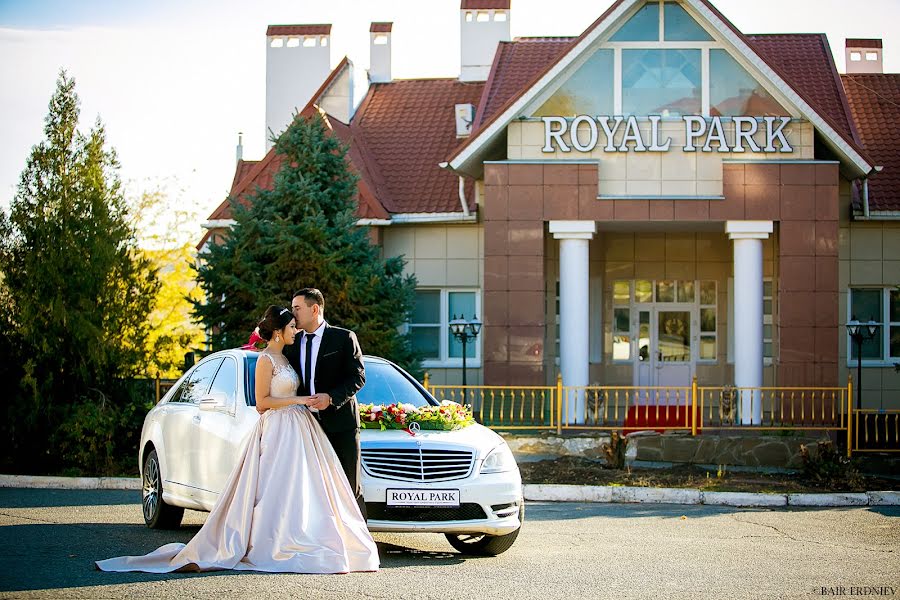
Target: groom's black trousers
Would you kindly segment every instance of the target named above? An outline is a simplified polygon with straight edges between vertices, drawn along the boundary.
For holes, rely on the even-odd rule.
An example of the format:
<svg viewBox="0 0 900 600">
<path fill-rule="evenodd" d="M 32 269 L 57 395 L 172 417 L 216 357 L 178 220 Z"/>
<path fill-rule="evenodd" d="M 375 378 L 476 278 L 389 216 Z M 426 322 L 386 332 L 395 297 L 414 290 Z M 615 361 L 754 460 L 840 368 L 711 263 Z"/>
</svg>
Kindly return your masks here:
<svg viewBox="0 0 900 600">
<path fill-rule="evenodd" d="M 363 518 L 367 519 L 367 512 L 360 485 L 360 454 L 359 429 L 349 431 L 335 432 L 325 432 L 343 468 L 361 511 Z"/>
</svg>

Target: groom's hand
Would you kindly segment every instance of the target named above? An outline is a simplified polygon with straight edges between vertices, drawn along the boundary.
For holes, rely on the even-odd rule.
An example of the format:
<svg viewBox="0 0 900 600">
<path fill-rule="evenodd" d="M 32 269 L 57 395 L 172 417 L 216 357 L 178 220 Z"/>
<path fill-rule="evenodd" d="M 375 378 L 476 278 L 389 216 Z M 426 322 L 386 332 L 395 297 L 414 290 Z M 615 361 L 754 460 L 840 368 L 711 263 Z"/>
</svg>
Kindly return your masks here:
<svg viewBox="0 0 900 600">
<path fill-rule="evenodd" d="M 317 393 L 312 398 L 314 402 L 310 406 L 319 410 L 323 410 L 331 404 L 332 400 L 330 395 L 326 393 Z"/>
</svg>

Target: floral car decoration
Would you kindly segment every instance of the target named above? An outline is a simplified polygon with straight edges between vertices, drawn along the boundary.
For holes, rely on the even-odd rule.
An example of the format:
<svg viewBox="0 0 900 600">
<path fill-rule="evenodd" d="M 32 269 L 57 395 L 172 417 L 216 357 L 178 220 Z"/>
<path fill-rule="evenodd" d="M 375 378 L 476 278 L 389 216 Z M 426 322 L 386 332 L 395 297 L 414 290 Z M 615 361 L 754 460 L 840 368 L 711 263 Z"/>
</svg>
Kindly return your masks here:
<svg viewBox="0 0 900 600">
<path fill-rule="evenodd" d="M 371 404 L 363 404 L 359 406 L 361 427 L 365 429 L 408 429 L 411 423 L 417 423 L 422 430 L 456 430 L 470 425 L 475 422 L 469 407 L 446 401 L 439 406 L 427 406 L 418 408 L 410 404 L 391 404 L 387 406 Z"/>
</svg>

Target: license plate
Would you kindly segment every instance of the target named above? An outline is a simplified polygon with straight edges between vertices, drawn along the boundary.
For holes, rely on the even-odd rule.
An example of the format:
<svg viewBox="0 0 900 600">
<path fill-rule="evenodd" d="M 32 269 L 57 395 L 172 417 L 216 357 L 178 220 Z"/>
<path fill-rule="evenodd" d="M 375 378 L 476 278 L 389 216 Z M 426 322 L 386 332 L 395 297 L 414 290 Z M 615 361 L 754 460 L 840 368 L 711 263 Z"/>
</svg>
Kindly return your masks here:
<svg viewBox="0 0 900 600">
<path fill-rule="evenodd" d="M 445 489 L 441 490 L 433 489 L 424 490 L 420 489 L 387 489 L 387 506 L 425 506 L 458 507 L 460 504 L 460 491 L 457 489 Z"/>
</svg>

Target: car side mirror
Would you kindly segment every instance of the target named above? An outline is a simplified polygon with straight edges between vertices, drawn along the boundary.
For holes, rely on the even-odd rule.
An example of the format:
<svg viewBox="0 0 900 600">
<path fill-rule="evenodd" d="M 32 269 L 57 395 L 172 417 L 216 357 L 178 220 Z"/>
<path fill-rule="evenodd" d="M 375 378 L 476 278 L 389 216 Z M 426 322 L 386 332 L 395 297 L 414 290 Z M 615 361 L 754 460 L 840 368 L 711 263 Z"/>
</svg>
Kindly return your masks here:
<svg viewBox="0 0 900 600">
<path fill-rule="evenodd" d="M 207 411 L 227 411 L 229 408 L 229 403 L 227 395 L 223 392 L 211 392 L 200 399 L 200 409 Z"/>
</svg>

